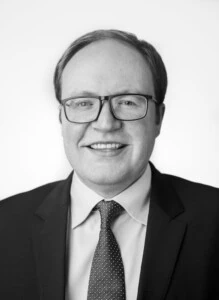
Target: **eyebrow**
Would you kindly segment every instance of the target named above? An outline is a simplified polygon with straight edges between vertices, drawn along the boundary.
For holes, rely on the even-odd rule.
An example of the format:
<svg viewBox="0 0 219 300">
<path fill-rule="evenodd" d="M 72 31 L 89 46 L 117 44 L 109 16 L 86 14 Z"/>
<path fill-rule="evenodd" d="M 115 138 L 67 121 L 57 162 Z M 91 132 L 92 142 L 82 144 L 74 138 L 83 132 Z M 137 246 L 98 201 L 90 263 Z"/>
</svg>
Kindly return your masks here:
<svg viewBox="0 0 219 300">
<path fill-rule="evenodd" d="M 94 96 L 92 97 L 100 96 L 99 94 L 95 93 L 91 91 L 85 90 L 75 93 L 73 93 L 70 95 L 71 97 L 84 96 Z M 137 90 L 133 90 L 131 91 L 127 89 L 126 89 L 113 93 L 108 94 L 111 95 L 122 94 L 126 94 L 137 93 L 135 94 L 141 93 L 141 92 Z M 101 95 L 101 96 L 105 96 L 106 95 Z"/>
<path fill-rule="evenodd" d="M 82 90 L 84 91 L 72 92 L 70 95 L 70 97 L 85 96 L 92 96 L 90 97 L 94 96 L 94 97 L 99 95 L 95 93 L 90 91 Z"/>
</svg>

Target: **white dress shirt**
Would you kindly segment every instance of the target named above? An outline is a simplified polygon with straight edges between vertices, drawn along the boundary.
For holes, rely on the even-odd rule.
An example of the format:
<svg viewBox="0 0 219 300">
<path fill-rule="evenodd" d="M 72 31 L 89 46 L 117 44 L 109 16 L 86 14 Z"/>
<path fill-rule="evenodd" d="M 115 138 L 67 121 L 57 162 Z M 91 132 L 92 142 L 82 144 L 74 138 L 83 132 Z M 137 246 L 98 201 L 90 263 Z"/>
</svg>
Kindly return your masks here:
<svg viewBox="0 0 219 300">
<path fill-rule="evenodd" d="M 85 185 L 81 181 L 75 172 L 74 174 L 71 187 L 71 207 L 68 249 L 69 253 L 68 268 L 66 291 L 66 300 L 87 300 L 88 287 L 91 265 L 95 249 L 98 242 L 100 229 L 100 216 L 99 211 L 91 211 L 99 201 L 103 200 L 103 198 Z M 120 249 L 124 267 L 126 291 L 126 300 L 136 300 L 137 296 L 144 245 L 149 208 L 149 194 L 151 183 L 151 172 L 149 164 L 143 175 L 132 185 L 121 193 L 111 199 L 104 199 L 105 200 L 113 200 L 119 203 L 125 210 L 115 221 L 112 225 L 112 230 L 118 243 Z"/>
</svg>

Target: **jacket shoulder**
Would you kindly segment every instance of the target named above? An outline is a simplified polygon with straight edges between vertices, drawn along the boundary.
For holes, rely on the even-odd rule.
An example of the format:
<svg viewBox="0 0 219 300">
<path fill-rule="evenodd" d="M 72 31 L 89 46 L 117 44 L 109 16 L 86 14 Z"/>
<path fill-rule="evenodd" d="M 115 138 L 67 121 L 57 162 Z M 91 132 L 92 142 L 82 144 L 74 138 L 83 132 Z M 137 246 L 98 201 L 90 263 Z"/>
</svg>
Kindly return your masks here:
<svg viewBox="0 0 219 300">
<path fill-rule="evenodd" d="M 179 197 L 185 208 L 187 212 L 191 212 L 192 215 L 198 217 L 199 215 L 202 219 L 205 216 L 212 216 L 212 219 L 219 220 L 219 189 L 211 186 L 199 183 L 193 182 L 176 176 L 164 174 L 163 175 L 165 178 L 166 182 L 170 183 L 170 184 L 175 191 Z"/>
<path fill-rule="evenodd" d="M 154 177 L 155 181 L 155 182 L 159 183 L 160 188 L 162 186 L 164 190 L 169 188 L 174 189 L 176 193 L 184 198 L 189 198 L 187 199 L 193 198 L 206 199 L 206 197 L 217 200 L 218 203 L 219 201 L 219 188 L 204 184 L 191 181 L 174 175 L 159 172 L 154 166 L 150 161 L 150 163 L 152 171 L 152 180 Z"/>
<path fill-rule="evenodd" d="M 209 185 L 204 184 L 195 182 L 179 177 L 172 175 L 167 174 L 163 174 L 163 176 L 165 176 L 167 181 L 169 181 L 175 188 L 181 192 L 186 193 L 193 193 L 202 195 L 206 196 L 207 194 L 209 195 L 218 197 L 219 195 L 219 188 L 214 187 Z"/>
<path fill-rule="evenodd" d="M 30 211 L 32 207 L 33 210 L 40 205 L 43 200 L 58 184 L 62 182 L 63 181 L 57 181 L 55 182 L 51 182 L 28 191 L 17 194 L 9 197 L 0 201 L 0 213 L 3 212 L 10 211 L 15 213 L 21 211 L 25 210 Z"/>
</svg>

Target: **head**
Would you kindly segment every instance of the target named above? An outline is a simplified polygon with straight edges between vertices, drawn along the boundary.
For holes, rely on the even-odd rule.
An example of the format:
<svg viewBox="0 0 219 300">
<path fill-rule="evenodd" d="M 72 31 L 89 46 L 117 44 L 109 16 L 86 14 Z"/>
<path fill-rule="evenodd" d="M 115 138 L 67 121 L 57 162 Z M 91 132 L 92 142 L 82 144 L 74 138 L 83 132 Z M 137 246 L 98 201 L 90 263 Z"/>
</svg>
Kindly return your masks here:
<svg viewBox="0 0 219 300">
<path fill-rule="evenodd" d="M 146 42 L 139 40 L 133 34 L 115 30 L 101 30 L 86 34 L 73 42 L 63 55 L 57 65 L 54 78 L 55 90 L 57 99 L 60 103 L 67 98 L 82 96 L 101 96 L 132 93 L 151 95 L 158 102 L 148 101 L 147 115 L 143 118 L 138 120 L 126 121 L 115 119 L 110 110 L 109 102 L 105 101 L 97 119 L 88 123 L 72 123 L 67 120 L 61 104 L 60 117 L 63 137 L 66 154 L 69 161 L 75 171 L 84 183 L 104 197 L 111 197 L 121 192 L 138 179 L 144 172 L 153 149 L 156 137 L 159 135 L 164 111 L 163 103 L 167 85 L 167 77 L 165 67 L 161 58 L 153 46 Z"/>
</svg>

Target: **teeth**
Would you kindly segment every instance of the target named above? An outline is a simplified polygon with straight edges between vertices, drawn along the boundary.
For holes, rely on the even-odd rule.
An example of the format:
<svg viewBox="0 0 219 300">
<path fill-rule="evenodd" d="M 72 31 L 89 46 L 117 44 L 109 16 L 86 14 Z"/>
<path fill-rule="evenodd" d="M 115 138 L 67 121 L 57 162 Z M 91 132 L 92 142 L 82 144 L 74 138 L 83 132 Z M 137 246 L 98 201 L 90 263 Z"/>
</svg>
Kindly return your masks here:
<svg viewBox="0 0 219 300">
<path fill-rule="evenodd" d="M 122 144 L 116 143 L 109 143 L 105 144 L 107 143 L 101 144 L 103 143 L 96 143 L 98 144 L 93 144 L 92 143 L 91 148 L 96 149 L 102 149 L 100 150 L 105 149 L 117 149 L 122 146 L 120 145 Z"/>
</svg>

